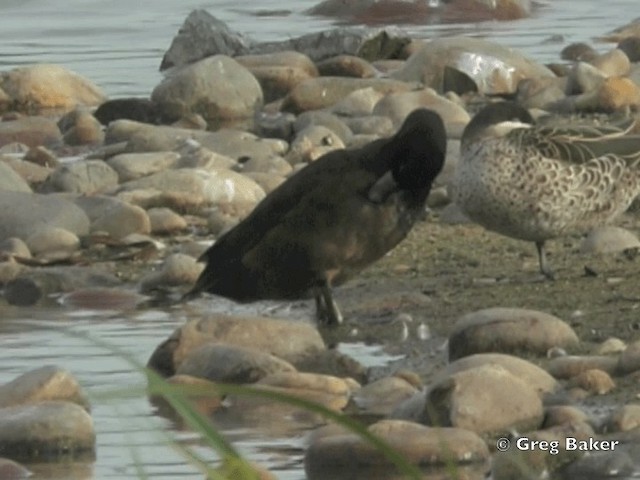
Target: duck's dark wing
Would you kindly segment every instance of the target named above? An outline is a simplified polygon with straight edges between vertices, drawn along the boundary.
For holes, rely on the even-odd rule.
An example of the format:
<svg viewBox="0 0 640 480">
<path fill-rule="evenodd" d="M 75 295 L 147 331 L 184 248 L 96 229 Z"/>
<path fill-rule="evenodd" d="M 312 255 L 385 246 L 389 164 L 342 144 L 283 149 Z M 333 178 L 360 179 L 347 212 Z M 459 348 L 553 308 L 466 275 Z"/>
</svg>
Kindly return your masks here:
<svg viewBox="0 0 640 480">
<path fill-rule="evenodd" d="M 628 134 L 633 129 L 634 123 L 623 127 L 611 126 L 598 126 L 574 125 L 565 127 L 555 126 L 543 126 L 524 129 L 516 129 L 509 133 L 510 141 L 525 148 L 533 148 L 545 157 L 561 160 L 573 164 L 583 164 L 589 160 L 607 155 L 614 155 L 622 159 L 629 165 L 637 165 L 640 160 L 640 135 Z"/>
</svg>

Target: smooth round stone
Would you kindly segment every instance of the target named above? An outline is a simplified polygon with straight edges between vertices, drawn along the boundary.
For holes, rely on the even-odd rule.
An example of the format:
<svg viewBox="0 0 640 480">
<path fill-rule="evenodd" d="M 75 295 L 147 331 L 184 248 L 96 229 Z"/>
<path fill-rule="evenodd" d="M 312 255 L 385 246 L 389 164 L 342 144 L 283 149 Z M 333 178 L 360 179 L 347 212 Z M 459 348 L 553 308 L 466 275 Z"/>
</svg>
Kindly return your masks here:
<svg viewBox="0 0 640 480">
<path fill-rule="evenodd" d="M 640 36 L 636 36 L 634 37 L 628 37 L 622 40 L 618 43 L 617 48 L 625 53 L 628 58 L 630 62 L 636 63 L 640 61 Z"/>
<path fill-rule="evenodd" d="M 281 110 L 293 113 L 300 113 L 311 110 L 317 110 L 330 107 L 354 91 L 366 88 L 371 88 L 382 94 L 394 92 L 408 91 L 414 88 L 413 84 L 396 80 L 379 78 L 361 79 L 342 77 L 319 77 L 300 83 L 285 98 Z"/>
<path fill-rule="evenodd" d="M 24 160 L 44 167 L 51 168 L 57 168 L 61 164 L 56 155 L 52 151 L 45 147 L 41 146 L 29 148 L 24 154 Z"/>
<path fill-rule="evenodd" d="M 286 180 L 287 177 L 272 173 L 254 172 L 245 172 L 244 175 L 256 182 L 265 192 L 267 194 L 274 190 Z"/>
<path fill-rule="evenodd" d="M 122 282 L 116 277 L 109 273 L 104 272 L 92 267 L 68 266 L 70 267 L 43 267 L 23 271 L 19 276 L 8 283 L 4 290 L 4 297 L 10 305 L 25 306 L 34 305 L 44 299 L 49 298 L 52 294 L 67 292 L 90 286 L 113 286 L 118 285 Z"/>
<path fill-rule="evenodd" d="M 126 153 L 114 156 L 107 160 L 107 164 L 118 173 L 119 182 L 125 182 L 136 179 L 173 167 L 181 157 L 179 153 L 175 152 L 149 152 L 147 153 Z"/>
<path fill-rule="evenodd" d="M 310 324 L 266 317 L 236 316 L 218 314 L 191 320 L 179 328 L 165 341 L 156 348 L 147 365 L 167 376 L 173 375 L 191 351 L 206 343 L 216 342 L 251 348 L 273 355 L 293 363 L 325 349 L 325 345 L 317 329 Z"/>
<path fill-rule="evenodd" d="M 485 435 L 495 436 L 511 430 L 525 431 L 539 427 L 543 419 L 543 408 L 539 393 L 522 379 L 516 376 L 501 366 L 488 364 L 457 372 L 429 387 L 423 416 L 431 424 L 463 428 Z"/>
<path fill-rule="evenodd" d="M 275 174 L 285 177 L 290 174 L 292 170 L 292 165 L 283 158 L 279 156 L 275 156 L 270 158 L 265 157 L 253 158 L 249 158 L 244 161 L 241 160 L 238 165 L 237 170 L 245 175 L 252 172 Z"/>
<path fill-rule="evenodd" d="M 618 354 L 622 352 L 627 348 L 627 344 L 623 340 L 613 337 L 607 339 L 596 347 L 593 354 L 600 355 Z"/>
<path fill-rule="evenodd" d="M 23 106 L 40 109 L 57 109 L 70 110 L 79 105 L 96 106 L 104 102 L 106 98 L 104 94 L 97 86 L 87 79 L 59 65 L 47 64 L 37 64 L 18 68 L 0 74 L 0 83 L 3 89 L 11 98 L 16 108 Z M 44 84 L 48 88 L 43 88 Z"/>
<path fill-rule="evenodd" d="M 91 232 L 104 232 L 117 239 L 121 239 L 131 234 L 148 234 L 151 230 L 151 224 L 147 212 L 139 206 L 131 205 L 116 198 L 104 196 L 97 195 L 93 196 L 80 196 L 75 199 L 75 203 L 84 210 L 91 220 Z"/>
<path fill-rule="evenodd" d="M 627 452 L 614 450 L 607 452 L 595 452 L 578 459 L 569 465 L 563 471 L 563 479 L 568 480 L 599 479 L 614 478 L 633 478 L 637 472 L 637 464 Z"/>
<path fill-rule="evenodd" d="M 341 118 L 334 114 L 327 111 L 312 111 L 308 112 L 304 112 L 298 116 L 293 125 L 294 131 L 298 134 L 310 127 L 315 126 L 322 126 L 327 128 L 339 136 L 343 142 L 348 142 L 352 135 L 351 131 Z"/>
<path fill-rule="evenodd" d="M 316 64 L 319 74 L 323 76 L 351 77 L 358 78 L 371 78 L 376 76 L 378 72 L 371 64 L 364 59 L 353 55 L 340 55 L 320 61 Z"/>
<path fill-rule="evenodd" d="M 153 272 L 146 275 L 140 280 L 140 291 L 147 292 L 160 288 L 194 284 L 197 279 L 204 268 L 204 264 L 197 262 L 192 256 L 177 253 L 167 256 L 164 261 L 158 272 Z"/>
<path fill-rule="evenodd" d="M 272 355 L 248 348 L 221 344 L 206 344 L 192 351 L 184 360 L 176 372 L 177 375 L 188 375 L 209 380 L 214 382 L 235 383 L 254 383 L 270 374 L 281 372 L 294 372 L 295 368 L 291 364 Z"/>
<path fill-rule="evenodd" d="M 563 48 L 560 55 L 563 60 L 576 61 L 588 61 L 595 57 L 598 53 L 594 48 L 589 45 L 585 43 L 580 42 L 578 43 L 572 43 Z"/>
<path fill-rule="evenodd" d="M 200 114 L 210 124 L 217 125 L 225 121 L 252 117 L 254 113 L 263 103 L 262 89 L 256 79 L 248 70 L 233 59 L 224 55 L 215 55 L 185 66 L 155 87 L 151 95 L 151 100 L 157 104 L 165 116 L 178 118 L 191 113 Z"/>
<path fill-rule="evenodd" d="M 291 144 L 290 150 L 286 156 L 286 160 L 292 165 L 303 163 L 307 163 L 318 157 L 313 154 L 314 149 L 321 147 L 324 153 L 331 151 L 345 148 L 343 141 L 338 135 L 328 128 L 321 125 L 313 125 L 305 128 L 297 133 L 296 137 Z"/>
<path fill-rule="evenodd" d="M 580 248 L 582 253 L 596 253 L 607 254 L 620 252 L 630 249 L 636 249 L 640 248 L 640 240 L 630 231 L 620 227 L 610 226 L 603 226 L 592 229 L 583 241 Z"/>
<path fill-rule="evenodd" d="M 0 122 L 0 147 L 15 142 L 27 145 L 29 147 L 48 146 L 60 144 L 62 141 L 62 135 L 55 121 L 49 118 L 34 116 L 30 116 L 12 120 L 8 120 Z"/>
<path fill-rule="evenodd" d="M 640 87 L 634 81 L 629 78 L 619 77 L 610 77 L 605 80 L 599 88 L 597 94 L 598 105 L 601 110 L 609 112 L 613 112 L 628 107 L 638 107 L 640 104 Z"/>
<path fill-rule="evenodd" d="M 448 132 L 451 125 L 466 125 L 470 120 L 470 116 L 465 109 L 453 102 L 439 95 L 433 89 L 423 89 L 423 90 L 387 95 L 377 103 L 372 114 L 376 115 L 385 116 L 391 119 L 396 126 L 399 126 L 410 113 L 417 108 L 422 107 L 436 111 L 442 118 Z"/>
<path fill-rule="evenodd" d="M 29 190 L 24 189 L 24 187 L 18 188 L 18 190 L 31 191 L 31 188 L 39 188 L 40 185 L 44 183 L 53 170 L 49 167 L 41 166 L 35 163 L 14 157 L 0 157 L 1 162 L 10 167 L 21 178 L 22 182 L 27 184 Z M 16 188 L 4 188 L 2 189 L 17 190 Z M 8 176 L 12 174 L 7 171 Z"/>
<path fill-rule="evenodd" d="M 153 208 L 146 211 L 150 222 L 150 231 L 154 234 L 168 234 L 182 231 L 188 228 L 188 224 L 184 218 L 172 210 L 167 208 Z"/>
<path fill-rule="evenodd" d="M 388 137 L 394 133 L 394 126 L 392 121 L 388 117 L 377 115 L 372 115 L 368 116 L 358 117 L 344 119 L 345 124 L 350 128 L 354 135 L 364 134 L 367 135 L 374 135 L 378 137 Z"/>
<path fill-rule="evenodd" d="M 603 370 L 595 369 L 592 369 L 581 372 L 569 381 L 569 387 L 578 387 L 592 394 L 599 395 L 604 395 L 612 391 L 616 387 L 615 383 L 609 374 Z"/>
<path fill-rule="evenodd" d="M 614 374 L 617 370 L 619 361 L 617 357 L 596 355 L 590 356 L 567 356 L 557 357 L 551 360 L 547 366 L 547 371 L 556 378 L 561 379 L 568 379 L 576 376 L 585 371 L 596 369 L 602 370 L 610 374 Z"/>
<path fill-rule="evenodd" d="M 213 151 L 203 146 L 195 140 L 187 140 L 177 149 L 180 157 L 173 168 L 199 168 L 209 171 L 223 169 L 232 169 L 237 166 L 237 161 L 230 157 Z"/>
<path fill-rule="evenodd" d="M 516 96 L 517 102 L 527 109 L 535 109 L 533 108 L 545 109 L 550 108 L 556 102 L 563 100 L 566 95 L 567 82 L 566 78 L 536 77 L 538 78 L 524 79 L 518 84 Z"/>
<path fill-rule="evenodd" d="M 334 114 L 349 117 L 367 116 L 372 115 L 374 107 L 385 94 L 370 87 L 365 88 L 356 90 L 348 94 L 332 106 L 330 109 Z"/>
<path fill-rule="evenodd" d="M 31 253 L 28 246 L 22 239 L 14 237 L 10 237 L 0 242 L 0 252 L 6 255 L 19 257 L 24 258 L 31 258 Z"/>
<path fill-rule="evenodd" d="M 640 369 L 640 341 L 635 341 L 629 345 L 620 355 L 618 363 L 618 367 L 619 373 L 625 374 L 634 372 Z"/>
<path fill-rule="evenodd" d="M 632 404 L 628 404 L 619 407 L 611 413 L 607 423 L 607 432 L 617 432 L 634 430 L 640 427 L 640 405 Z"/>
<path fill-rule="evenodd" d="M 23 266 L 19 264 L 12 258 L 9 259 L 11 260 L 0 262 L 0 285 L 5 285 L 11 281 L 19 276 L 23 269 Z"/>
<path fill-rule="evenodd" d="M 210 415 L 221 408 L 224 395 L 220 392 L 215 383 L 204 379 L 187 375 L 175 375 L 166 379 L 166 383 L 178 387 L 184 387 L 179 389 L 193 404 L 195 409 L 202 415 Z M 162 412 L 162 408 L 168 405 L 161 393 L 155 396 L 153 391 L 150 391 L 152 404 L 159 405 L 160 411 L 160 415 L 165 416 Z M 175 410 L 169 406 L 169 415 L 175 415 Z M 160 386 L 161 390 L 164 387 Z"/>
<path fill-rule="evenodd" d="M 22 176 L 14 170 L 11 166 L 0 160 L 0 190 L 9 191 L 13 191 L 30 193 L 32 190 L 28 183 L 24 180 Z"/>
<path fill-rule="evenodd" d="M 476 353 L 496 352 L 505 353 L 518 353 L 527 352 L 544 356 L 550 348 L 557 347 L 569 349 L 578 345 L 579 339 L 573 330 L 567 323 L 556 317 L 542 312 L 524 309 L 498 307 L 481 310 L 465 315 L 457 321 L 449 340 L 449 359 L 453 360 Z"/>
<path fill-rule="evenodd" d="M 434 428 L 399 420 L 383 420 L 370 426 L 368 430 L 386 442 L 400 453 L 409 463 L 425 468 L 452 464 L 457 471 L 463 469 L 462 464 L 476 463 L 482 465 L 489 457 L 489 451 L 484 441 L 475 433 L 457 428 Z M 330 426 L 315 431 L 305 455 L 305 471 L 308 479 L 385 478 L 397 478 L 389 475 L 396 472 L 390 460 L 368 442 L 352 433 Z"/>
<path fill-rule="evenodd" d="M 62 252 L 66 252 L 70 253 L 79 249 L 80 245 L 80 240 L 75 234 L 65 229 L 57 227 L 46 227 L 32 234 L 27 238 L 26 243 L 32 255 L 38 257 L 53 253 Z"/>
<path fill-rule="evenodd" d="M 555 391 L 559 388 L 558 382 L 546 371 L 533 363 L 518 357 L 511 355 L 496 353 L 482 353 L 460 358 L 446 366 L 437 376 L 434 380 L 446 378 L 447 376 L 473 368 L 486 365 L 496 365 L 505 369 L 515 376 L 523 380 L 531 387 L 541 395 Z"/>
<path fill-rule="evenodd" d="M 84 408 L 73 403 L 61 401 L 45 401 L 30 405 L 22 405 L 0 408 L 0 450 L 7 455 L 24 457 L 54 459 L 59 456 L 67 457 L 71 454 L 94 451 L 96 438 L 92 419 Z"/>
<path fill-rule="evenodd" d="M 506 94 L 515 93 L 518 83 L 525 78 L 546 77 L 554 77 L 550 70 L 526 57 L 516 51 L 499 44 L 475 38 L 465 37 L 445 37 L 429 41 L 409 58 L 403 68 L 391 74 L 392 78 L 409 82 L 420 82 L 429 87 L 439 89 L 442 85 L 445 67 L 453 68 L 465 74 L 475 82 L 481 94 Z"/>
<path fill-rule="evenodd" d="M 252 180 L 236 172 L 229 170 L 204 171 L 199 169 L 180 169 L 161 172 L 136 180 L 121 185 L 120 192 L 127 192 L 152 189 L 162 193 L 172 201 L 162 205 L 153 205 L 170 207 L 174 205 L 176 210 L 183 210 L 189 207 L 196 209 L 223 203 L 231 203 L 241 205 L 256 204 L 265 197 L 264 191 Z"/>
<path fill-rule="evenodd" d="M 402 402 L 416 395 L 419 391 L 416 387 L 404 379 L 396 376 L 382 378 L 364 386 L 353 394 L 352 401 L 359 414 L 382 416 L 388 416 Z"/>
<path fill-rule="evenodd" d="M 21 405 L 33 404 L 45 401 L 64 401 L 77 404 L 88 410 L 90 409 L 89 401 L 75 377 L 68 371 L 56 366 L 48 365 L 28 372 L 7 383 L 0 386 L 0 408 Z"/>
<path fill-rule="evenodd" d="M 589 417 L 584 411 L 577 407 L 569 405 L 558 405 L 556 406 L 549 406 L 545 408 L 545 419 L 542 428 L 549 428 L 561 425 L 571 424 L 581 422 L 589 422 Z"/>
<path fill-rule="evenodd" d="M 43 187 L 46 191 L 51 191 L 68 192 L 86 194 L 94 194 L 110 190 L 118 185 L 118 174 L 105 162 L 101 160 L 82 160 L 77 162 L 60 166 L 52 173 L 45 183 Z"/>
<path fill-rule="evenodd" d="M 88 111 L 80 110 L 74 110 L 69 118 L 70 124 L 67 128 L 62 128 L 64 142 L 68 145 L 76 146 L 83 145 L 94 145 L 101 144 L 104 140 L 104 134 L 101 123 Z"/>
</svg>

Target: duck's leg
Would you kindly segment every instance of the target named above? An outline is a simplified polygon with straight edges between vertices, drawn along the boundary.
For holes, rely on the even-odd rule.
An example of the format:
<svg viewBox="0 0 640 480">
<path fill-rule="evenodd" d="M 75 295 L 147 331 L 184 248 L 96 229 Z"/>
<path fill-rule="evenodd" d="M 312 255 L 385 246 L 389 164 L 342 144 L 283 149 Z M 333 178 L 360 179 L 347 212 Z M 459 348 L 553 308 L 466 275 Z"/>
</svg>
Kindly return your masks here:
<svg viewBox="0 0 640 480">
<path fill-rule="evenodd" d="M 319 322 L 329 325 L 337 325 L 342 323 L 343 319 L 342 315 L 336 303 L 333 299 L 330 286 L 325 282 L 319 289 L 315 296 L 316 312 L 316 316 Z"/>
<path fill-rule="evenodd" d="M 538 254 L 540 271 L 547 279 L 551 280 L 555 280 L 555 272 L 551 268 L 547 260 L 546 253 L 544 247 L 544 241 L 536 241 L 535 243 Z"/>
</svg>

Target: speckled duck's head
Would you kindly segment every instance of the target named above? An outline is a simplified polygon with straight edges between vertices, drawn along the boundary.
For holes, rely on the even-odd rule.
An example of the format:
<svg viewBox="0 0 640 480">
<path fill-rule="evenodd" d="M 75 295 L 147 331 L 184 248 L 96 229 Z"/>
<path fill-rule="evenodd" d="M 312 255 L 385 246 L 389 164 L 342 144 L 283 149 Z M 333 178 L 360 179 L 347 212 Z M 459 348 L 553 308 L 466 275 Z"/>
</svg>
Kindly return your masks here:
<svg viewBox="0 0 640 480">
<path fill-rule="evenodd" d="M 495 138 L 504 136 L 515 128 L 530 128 L 536 123 L 528 110 L 514 102 L 506 101 L 491 104 L 487 106 L 475 115 L 463 131 L 461 142 L 462 149 L 471 143 L 475 142 L 487 137 Z"/>
</svg>

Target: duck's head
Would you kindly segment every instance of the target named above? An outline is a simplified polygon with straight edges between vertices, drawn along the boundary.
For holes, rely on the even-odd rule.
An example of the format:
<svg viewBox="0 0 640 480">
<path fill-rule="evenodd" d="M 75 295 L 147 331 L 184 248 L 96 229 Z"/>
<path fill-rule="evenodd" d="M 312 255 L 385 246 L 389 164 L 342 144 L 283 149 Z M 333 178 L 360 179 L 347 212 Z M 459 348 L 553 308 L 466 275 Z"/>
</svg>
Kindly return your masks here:
<svg viewBox="0 0 640 480">
<path fill-rule="evenodd" d="M 464 129 L 461 142 L 463 147 L 470 142 L 476 141 L 484 137 L 498 137 L 503 136 L 512 130 L 518 128 L 530 128 L 535 122 L 528 110 L 514 102 L 506 101 L 504 102 L 492 103 L 478 112 Z"/>
<path fill-rule="evenodd" d="M 376 202 L 382 202 L 387 196 L 395 191 L 404 190 L 423 192 L 428 192 L 434 179 L 440 172 L 444 163 L 447 144 L 447 138 L 445 129 L 442 119 L 436 112 L 426 109 L 417 109 L 408 115 L 398 132 L 383 145 L 379 154 L 387 160 L 390 169 L 369 191 L 368 195 L 370 200 Z"/>
</svg>

